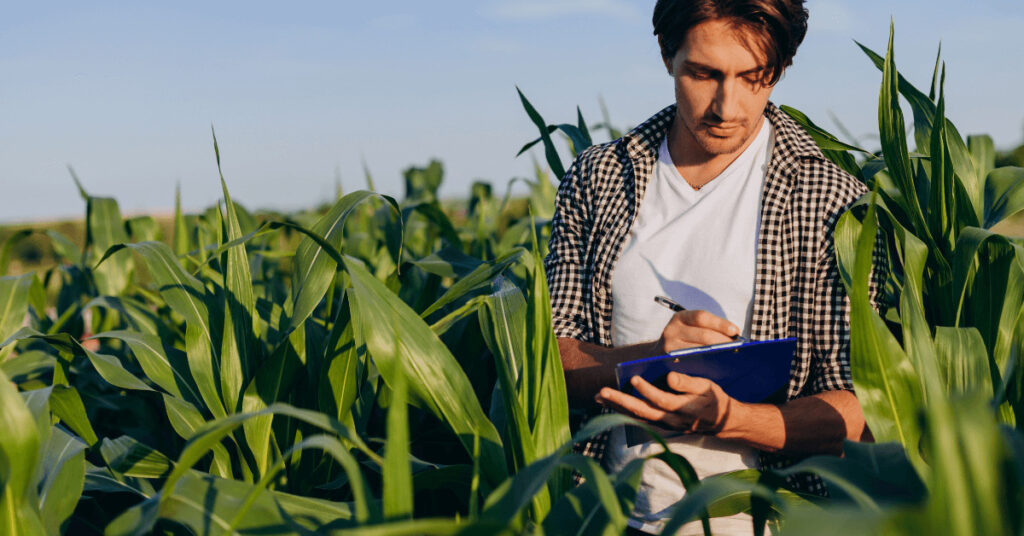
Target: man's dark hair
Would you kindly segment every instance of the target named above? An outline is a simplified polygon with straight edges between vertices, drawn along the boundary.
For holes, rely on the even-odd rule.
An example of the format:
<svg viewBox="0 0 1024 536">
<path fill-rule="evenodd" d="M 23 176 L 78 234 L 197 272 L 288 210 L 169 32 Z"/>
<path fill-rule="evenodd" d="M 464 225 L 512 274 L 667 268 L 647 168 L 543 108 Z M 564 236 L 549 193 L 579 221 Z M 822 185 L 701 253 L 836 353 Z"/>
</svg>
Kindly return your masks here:
<svg viewBox="0 0 1024 536">
<path fill-rule="evenodd" d="M 657 0 L 652 19 L 655 34 L 658 38 L 664 59 L 672 59 L 685 40 L 687 33 L 694 27 L 703 22 L 715 19 L 724 19 L 734 24 L 738 28 L 748 30 L 756 42 L 749 45 L 759 46 L 767 56 L 768 63 L 765 75 L 767 84 L 772 85 L 778 81 L 784 69 L 791 65 L 794 56 L 807 31 L 808 12 L 803 6 L 804 0 Z"/>
</svg>

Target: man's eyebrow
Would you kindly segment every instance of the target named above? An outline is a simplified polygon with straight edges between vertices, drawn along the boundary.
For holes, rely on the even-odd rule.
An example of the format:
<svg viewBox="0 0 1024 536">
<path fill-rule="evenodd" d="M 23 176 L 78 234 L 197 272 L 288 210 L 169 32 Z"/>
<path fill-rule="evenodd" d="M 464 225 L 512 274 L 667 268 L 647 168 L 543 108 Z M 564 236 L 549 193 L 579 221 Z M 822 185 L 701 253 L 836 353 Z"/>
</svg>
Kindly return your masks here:
<svg viewBox="0 0 1024 536">
<path fill-rule="evenodd" d="M 719 69 L 699 62 L 689 60 L 685 60 L 684 64 L 687 68 L 707 71 L 712 72 L 721 72 Z M 757 66 L 755 67 L 738 73 L 739 76 L 744 76 L 763 73 L 767 70 L 767 66 Z"/>
</svg>

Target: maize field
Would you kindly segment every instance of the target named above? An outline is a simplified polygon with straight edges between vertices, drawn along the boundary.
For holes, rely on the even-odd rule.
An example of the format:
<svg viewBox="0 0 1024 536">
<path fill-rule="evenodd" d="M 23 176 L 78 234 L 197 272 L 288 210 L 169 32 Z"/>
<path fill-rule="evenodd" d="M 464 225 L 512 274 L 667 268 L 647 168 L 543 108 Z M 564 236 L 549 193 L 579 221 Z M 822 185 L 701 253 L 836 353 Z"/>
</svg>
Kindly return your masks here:
<svg viewBox="0 0 1024 536">
<path fill-rule="evenodd" d="M 826 155 L 872 190 L 836 224 L 836 256 L 851 302 L 851 364 L 856 391 L 876 443 L 846 443 L 845 457 L 813 456 L 785 470 L 738 472 L 699 480 L 685 458 L 667 451 L 613 474 L 571 449 L 573 443 L 633 420 L 617 415 L 599 416 L 571 434 L 577 415 L 568 407 L 543 267 L 556 189 L 540 166 L 527 201 L 496 197 L 488 184 L 476 183 L 464 204 L 438 200 L 443 171 L 439 162 L 406 171 L 403 200 L 366 190 L 345 194 L 324 210 L 285 215 L 253 214 L 232 200 L 225 176 L 222 202 L 197 215 L 175 210 L 172 235 L 164 241 L 153 217 L 124 218 L 115 199 L 94 195 L 76 178 L 86 208 L 84 248 L 52 229 L 17 232 L 0 249 L 0 401 L 0 535 L 262 534 L 443 535 L 468 534 L 622 534 L 631 510 L 643 463 L 668 463 L 688 489 L 665 527 L 665 535 L 690 522 L 747 511 L 752 514 L 755 533 L 820 534 L 823 526 L 837 534 L 1024 534 L 1024 257 L 1023 242 L 991 230 L 1024 208 L 1024 167 L 997 167 L 991 138 L 962 136 L 947 118 L 940 62 L 926 93 L 897 73 L 891 39 L 885 56 L 863 49 L 882 74 L 878 111 L 880 150 L 873 151 L 839 140 L 793 108 L 783 108 L 809 131 Z M 540 135 L 521 152 L 538 145 L 554 177 L 565 172 L 556 142 L 566 138 L 572 155 L 592 144 L 591 131 L 578 111 L 575 124 L 549 125 L 520 92 L 521 102 Z M 60 264 L 45 270 L 6 276 L 13 245 L 33 233 L 49 240 Z M 872 254 L 881 235 L 887 259 L 880 311 L 867 300 Z M 817 473 L 830 487 L 828 499 L 786 490 L 785 477 L 797 472 Z M 913 111 L 913 144 L 899 105 L 902 97 Z"/>
</svg>

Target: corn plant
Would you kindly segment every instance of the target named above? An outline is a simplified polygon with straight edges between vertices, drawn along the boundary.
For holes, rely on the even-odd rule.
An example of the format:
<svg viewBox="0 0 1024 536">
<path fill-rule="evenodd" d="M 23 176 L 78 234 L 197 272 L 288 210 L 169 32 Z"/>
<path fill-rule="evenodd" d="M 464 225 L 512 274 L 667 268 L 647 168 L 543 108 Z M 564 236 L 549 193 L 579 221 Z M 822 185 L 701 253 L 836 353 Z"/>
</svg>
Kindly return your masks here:
<svg viewBox="0 0 1024 536">
<path fill-rule="evenodd" d="M 1020 242 L 991 231 L 992 227 L 1024 209 L 1024 168 L 994 168 L 994 152 L 989 137 L 969 137 L 966 143 L 945 115 L 944 69 L 937 60 L 929 94 L 919 91 L 896 71 L 891 31 L 886 57 L 860 46 L 883 73 L 879 102 L 880 156 L 842 142 L 794 110 L 787 110 L 812 133 L 824 152 L 840 166 L 865 181 L 874 192 L 839 220 L 835 234 L 837 261 L 851 300 L 851 366 L 856 392 L 875 438 L 890 443 L 873 446 L 847 445 L 848 452 L 860 452 L 865 462 L 812 459 L 793 469 L 818 472 L 849 497 L 851 506 L 823 512 L 797 514 L 787 521 L 798 535 L 816 524 L 842 522 L 847 533 L 1019 533 L 1024 527 L 1019 505 L 1024 495 L 1024 472 L 1021 467 L 1021 370 L 1018 361 L 1024 338 L 1024 256 Z M 873 257 L 884 256 L 882 311 L 873 310 L 868 293 Z M 916 151 L 909 152 L 898 96 L 903 95 L 913 108 Z M 858 164 L 851 152 L 862 152 L 866 159 Z"/>
</svg>

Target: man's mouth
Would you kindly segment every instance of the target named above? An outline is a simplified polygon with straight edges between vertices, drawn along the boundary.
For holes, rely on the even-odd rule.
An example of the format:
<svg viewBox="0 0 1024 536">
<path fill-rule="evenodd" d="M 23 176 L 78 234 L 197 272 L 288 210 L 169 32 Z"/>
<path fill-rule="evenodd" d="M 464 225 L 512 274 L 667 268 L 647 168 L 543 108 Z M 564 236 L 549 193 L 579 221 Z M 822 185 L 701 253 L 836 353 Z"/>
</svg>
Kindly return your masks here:
<svg viewBox="0 0 1024 536">
<path fill-rule="evenodd" d="M 713 136 L 722 137 L 727 137 L 733 135 L 740 130 L 742 125 L 735 123 L 709 123 L 705 123 L 708 132 Z"/>
</svg>

